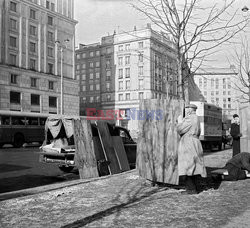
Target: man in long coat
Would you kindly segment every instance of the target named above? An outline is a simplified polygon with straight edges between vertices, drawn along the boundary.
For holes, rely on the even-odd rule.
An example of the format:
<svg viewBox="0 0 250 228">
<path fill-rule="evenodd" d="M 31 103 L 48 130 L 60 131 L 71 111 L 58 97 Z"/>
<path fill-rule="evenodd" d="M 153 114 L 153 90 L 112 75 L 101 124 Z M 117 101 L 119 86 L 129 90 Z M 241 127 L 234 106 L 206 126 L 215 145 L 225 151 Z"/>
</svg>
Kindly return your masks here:
<svg viewBox="0 0 250 228">
<path fill-rule="evenodd" d="M 233 151 L 233 156 L 234 156 L 240 153 L 241 152 L 240 147 L 240 138 L 242 135 L 240 132 L 240 123 L 239 116 L 236 114 L 233 115 L 233 119 L 232 121 L 230 133 L 233 139 L 233 146 L 232 144 L 233 148 L 232 147 Z"/>
<path fill-rule="evenodd" d="M 196 113 L 197 106 L 193 104 L 190 104 L 185 107 L 185 117 L 183 120 L 180 116 L 178 119 L 177 132 L 181 137 L 178 148 L 178 170 L 179 176 L 185 176 L 186 188 L 188 194 L 194 194 L 200 191 L 198 180 L 200 176 L 205 177 L 207 176 L 203 157 L 203 149 L 201 143 L 199 139 L 200 131 L 200 123 L 198 117 Z"/>
</svg>

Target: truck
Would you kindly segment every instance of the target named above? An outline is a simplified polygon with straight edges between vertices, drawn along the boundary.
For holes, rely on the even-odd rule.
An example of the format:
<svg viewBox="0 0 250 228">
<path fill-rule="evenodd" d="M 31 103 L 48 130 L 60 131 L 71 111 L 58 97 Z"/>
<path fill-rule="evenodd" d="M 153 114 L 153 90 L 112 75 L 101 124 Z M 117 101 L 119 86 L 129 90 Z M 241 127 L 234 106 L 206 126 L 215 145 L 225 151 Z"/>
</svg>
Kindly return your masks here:
<svg viewBox="0 0 250 228">
<path fill-rule="evenodd" d="M 198 115 L 200 122 L 201 129 L 200 140 L 204 149 L 208 149 L 210 150 L 215 147 L 217 147 L 219 151 L 220 150 L 222 149 L 223 137 L 223 133 L 222 129 L 223 125 L 222 118 L 222 108 L 219 107 L 213 104 L 211 104 L 204 102 L 196 101 L 192 101 L 189 103 L 197 105 L 195 106 L 197 106 L 196 114 Z"/>
</svg>

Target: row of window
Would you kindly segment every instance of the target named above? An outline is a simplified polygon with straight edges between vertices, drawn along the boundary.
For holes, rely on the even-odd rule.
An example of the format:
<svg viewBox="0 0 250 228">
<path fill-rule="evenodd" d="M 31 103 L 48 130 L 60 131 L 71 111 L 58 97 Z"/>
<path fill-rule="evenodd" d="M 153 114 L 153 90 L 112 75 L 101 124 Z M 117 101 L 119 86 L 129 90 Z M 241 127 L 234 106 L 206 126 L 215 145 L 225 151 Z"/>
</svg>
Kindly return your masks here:
<svg viewBox="0 0 250 228">
<path fill-rule="evenodd" d="M 88 64 L 90 68 L 94 68 L 94 66 L 99 68 L 100 66 L 100 62 L 98 61 L 96 62 L 89 62 Z M 86 63 L 81 63 L 83 64 L 77 64 L 76 66 L 76 70 L 85 69 L 86 69 Z"/>
<path fill-rule="evenodd" d="M 10 54 L 9 55 L 9 64 L 14 66 L 18 66 L 17 59 L 17 55 L 12 53 Z M 37 68 L 37 60 L 32 58 L 30 58 L 29 61 L 29 69 L 31 70 L 35 70 L 36 72 Z M 54 74 L 54 64 L 52 63 L 48 63 L 47 66 L 47 73 L 52 74 Z"/>
<path fill-rule="evenodd" d="M 30 86 L 34 88 L 37 88 L 39 85 L 39 80 L 40 79 L 36 78 L 31 77 L 30 80 Z M 10 81 L 11 84 L 18 84 L 18 79 L 19 75 L 15 74 L 11 74 Z M 54 81 L 50 81 L 49 80 L 48 85 L 49 90 L 54 90 L 55 84 L 55 82 Z"/>
<path fill-rule="evenodd" d="M 212 96 L 216 95 L 220 95 L 221 91 L 215 91 L 217 92 L 211 91 L 210 94 Z M 231 95 L 231 91 L 227 91 L 227 94 L 226 91 L 223 91 L 223 95 Z M 207 96 L 208 94 L 208 92 L 206 91 L 204 91 L 204 96 Z"/>
<path fill-rule="evenodd" d="M 10 103 L 12 104 L 16 104 L 20 105 L 21 103 L 21 92 L 11 91 L 10 92 Z M 31 94 L 31 105 L 34 105 L 39 106 L 40 104 L 40 95 L 36 94 Z M 57 106 L 57 97 L 51 96 L 50 95 L 48 99 L 49 103 L 49 107 L 56 108 Z"/>
<path fill-rule="evenodd" d="M 97 51 L 91 51 L 87 53 L 86 52 L 82 53 L 77 53 L 76 56 L 77 59 L 86 58 L 87 56 L 91 57 L 100 56 L 100 50 L 95 50 Z"/>
<path fill-rule="evenodd" d="M 96 84 L 90 84 L 89 86 L 89 90 L 87 91 L 92 91 L 96 90 L 99 91 L 100 89 L 100 84 L 98 83 Z M 86 85 L 83 85 L 82 87 L 82 91 L 86 91 Z"/>
<path fill-rule="evenodd" d="M 30 19 L 38 20 L 36 19 L 38 19 L 37 16 L 37 11 L 34 9 L 30 9 L 29 14 Z M 12 1 L 10 3 L 10 11 L 15 12 L 17 12 L 17 3 Z M 49 25 L 53 25 L 53 18 L 52 16 L 48 16 L 47 19 L 48 26 Z M 52 2 L 51 5 L 53 5 L 55 5 Z M 54 8 L 54 6 L 53 6 L 53 10 Z"/>
<path fill-rule="evenodd" d="M 122 50 L 129 51 L 130 49 L 130 44 L 125 44 L 123 45 L 119 45 L 118 47 L 118 51 L 124 51 Z M 139 41 L 141 42 L 138 42 L 138 49 L 142 49 L 144 46 L 143 41 Z"/>
<path fill-rule="evenodd" d="M 35 54 L 36 52 L 37 54 L 37 44 L 34 42 L 29 42 L 29 50 L 30 52 Z M 13 36 L 10 36 L 10 47 L 17 48 L 17 38 Z M 54 48 L 52 47 L 47 47 L 47 55 L 50 57 L 54 57 Z"/>
</svg>

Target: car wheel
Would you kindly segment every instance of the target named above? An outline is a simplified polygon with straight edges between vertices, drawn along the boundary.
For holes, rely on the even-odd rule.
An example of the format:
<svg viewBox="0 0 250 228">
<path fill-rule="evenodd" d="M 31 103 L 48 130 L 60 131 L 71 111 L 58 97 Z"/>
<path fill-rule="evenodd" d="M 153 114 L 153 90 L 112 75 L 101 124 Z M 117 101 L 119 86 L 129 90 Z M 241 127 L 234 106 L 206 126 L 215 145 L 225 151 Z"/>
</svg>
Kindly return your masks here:
<svg viewBox="0 0 250 228">
<path fill-rule="evenodd" d="M 14 138 L 14 144 L 13 142 L 14 147 L 19 148 L 24 144 L 25 140 L 24 141 L 24 136 L 21 134 L 19 133 L 15 135 Z"/>
<path fill-rule="evenodd" d="M 60 170 L 66 173 L 68 173 L 72 171 L 74 167 L 72 166 L 60 165 L 59 168 Z"/>
</svg>

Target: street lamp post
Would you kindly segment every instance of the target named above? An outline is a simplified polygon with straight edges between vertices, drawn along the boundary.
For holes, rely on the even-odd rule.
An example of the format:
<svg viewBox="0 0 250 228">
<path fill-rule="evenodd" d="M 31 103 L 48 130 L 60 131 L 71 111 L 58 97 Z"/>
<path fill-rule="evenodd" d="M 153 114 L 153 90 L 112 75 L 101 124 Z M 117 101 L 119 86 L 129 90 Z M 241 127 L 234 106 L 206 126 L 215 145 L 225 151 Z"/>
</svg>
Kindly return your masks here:
<svg viewBox="0 0 250 228">
<path fill-rule="evenodd" d="M 67 40 L 64 40 L 65 45 L 62 45 L 60 41 L 58 40 L 55 41 L 56 44 L 59 49 L 60 47 L 61 56 L 60 54 L 61 60 L 61 79 L 60 88 L 61 86 L 60 101 L 61 106 L 60 109 L 60 114 L 63 115 L 64 113 L 63 107 L 64 105 L 64 101 L 63 97 L 64 93 L 63 88 L 63 63 L 64 49 L 66 49 L 66 45 L 69 41 L 69 39 L 65 39 Z"/>
</svg>

